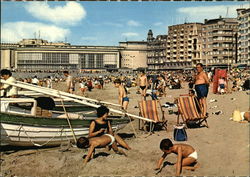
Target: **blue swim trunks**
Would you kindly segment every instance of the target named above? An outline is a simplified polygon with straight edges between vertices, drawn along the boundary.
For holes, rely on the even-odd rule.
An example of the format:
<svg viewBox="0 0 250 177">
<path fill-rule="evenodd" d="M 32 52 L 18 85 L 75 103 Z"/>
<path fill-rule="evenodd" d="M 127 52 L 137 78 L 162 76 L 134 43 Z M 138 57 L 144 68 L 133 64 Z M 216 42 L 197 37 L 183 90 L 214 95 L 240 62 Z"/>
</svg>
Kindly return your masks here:
<svg viewBox="0 0 250 177">
<path fill-rule="evenodd" d="M 127 101 L 129 102 L 129 98 L 127 97 L 123 97 L 122 102 Z"/>
<path fill-rule="evenodd" d="M 195 85 L 195 90 L 197 94 L 197 96 L 199 99 L 202 98 L 207 97 L 208 93 L 208 85 L 206 84 L 198 84 L 200 85 Z"/>
</svg>

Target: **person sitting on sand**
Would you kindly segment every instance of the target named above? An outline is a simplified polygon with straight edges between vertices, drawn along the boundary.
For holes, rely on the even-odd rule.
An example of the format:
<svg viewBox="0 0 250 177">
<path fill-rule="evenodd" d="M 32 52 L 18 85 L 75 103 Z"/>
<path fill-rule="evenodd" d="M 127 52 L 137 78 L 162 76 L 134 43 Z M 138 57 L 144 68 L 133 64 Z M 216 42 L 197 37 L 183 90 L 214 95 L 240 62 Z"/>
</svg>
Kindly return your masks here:
<svg viewBox="0 0 250 177">
<path fill-rule="evenodd" d="M 89 150 L 87 156 L 86 156 L 84 161 L 85 165 L 91 158 L 93 158 L 95 152 L 95 148 L 100 147 L 98 148 L 109 146 L 118 154 L 122 154 L 126 156 L 125 152 L 119 149 L 118 148 L 116 143 L 115 140 L 114 136 L 113 136 L 109 134 L 105 134 L 99 137 L 88 138 L 84 137 L 80 137 L 77 141 L 77 147 L 82 149 L 89 148 Z"/>
<path fill-rule="evenodd" d="M 113 133 L 112 127 L 110 121 L 108 120 L 107 119 L 109 113 L 109 109 L 105 106 L 101 106 L 97 108 L 97 116 L 98 118 L 91 122 L 89 130 L 89 138 L 95 137 L 99 137 L 103 135 L 105 135 L 105 133 L 112 135 L 115 137 L 116 142 L 124 148 L 128 150 L 130 150 L 131 149 L 125 141 L 118 135 Z"/>
<path fill-rule="evenodd" d="M 167 155 L 172 153 L 177 154 L 177 162 L 175 166 L 176 166 L 176 176 L 179 176 L 181 172 L 182 169 L 195 170 L 196 167 L 197 169 L 197 166 L 191 166 L 195 163 L 197 163 L 197 157 L 198 159 L 197 153 L 193 147 L 189 145 L 185 144 L 173 144 L 170 139 L 163 139 L 160 144 L 160 148 L 164 153 L 160 159 L 159 160 L 157 165 L 157 169 L 156 167 L 155 170 L 159 170 L 160 169 L 163 162 Z"/>
</svg>

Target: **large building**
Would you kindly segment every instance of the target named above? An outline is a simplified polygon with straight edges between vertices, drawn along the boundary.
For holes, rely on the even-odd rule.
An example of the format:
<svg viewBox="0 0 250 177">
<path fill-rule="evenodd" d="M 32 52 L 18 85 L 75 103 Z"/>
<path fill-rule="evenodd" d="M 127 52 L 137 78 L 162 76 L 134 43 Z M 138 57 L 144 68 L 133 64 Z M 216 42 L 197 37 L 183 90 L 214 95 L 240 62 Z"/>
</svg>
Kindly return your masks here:
<svg viewBox="0 0 250 177">
<path fill-rule="evenodd" d="M 166 53 L 166 60 L 164 68 L 167 69 L 175 69 L 188 68 L 193 67 L 196 63 L 201 62 L 202 58 L 201 55 L 202 51 L 201 42 L 201 37 L 202 23 L 184 23 L 186 24 L 181 24 L 170 26 L 168 28 L 167 46 Z"/>
<path fill-rule="evenodd" d="M 164 64 L 166 61 L 166 49 L 167 39 L 167 35 L 160 35 L 156 36 L 156 38 L 153 37 L 153 33 L 152 30 L 149 30 L 147 40 L 148 45 L 147 48 L 147 61 L 148 69 L 153 70 L 162 69 L 166 69 L 164 68 Z"/>
<path fill-rule="evenodd" d="M 238 24 L 238 63 L 242 64 L 246 64 L 250 65 L 250 27 L 250 8 L 246 9 L 237 9 L 238 18 L 237 16 Z"/>
<path fill-rule="evenodd" d="M 120 47 L 124 47 L 123 48 L 120 52 L 121 56 L 121 68 L 137 69 L 140 68 L 147 68 L 147 42 L 141 41 L 128 41 L 126 42 L 119 42 Z"/>
<path fill-rule="evenodd" d="M 44 40 L 38 39 L 30 39 L 28 40 L 24 40 L 16 44 L 1 44 L 1 68 L 10 68 L 27 71 L 28 70 L 34 71 L 39 70 L 63 70 L 68 69 L 73 70 L 90 69 L 117 69 L 121 67 L 120 58 L 120 51 L 124 49 L 124 47 L 114 46 L 83 46 L 71 45 L 67 43 L 50 43 Z"/>
<path fill-rule="evenodd" d="M 223 18 L 219 17 L 221 18 L 215 19 L 205 20 L 202 31 L 203 38 L 202 51 L 203 49 L 202 56 L 204 65 L 205 63 L 208 67 L 211 66 L 229 66 L 237 61 L 237 57 L 236 53 L 237 49 L 237 44 L 236 39 L 238 27 L 238 23 L 236 18 Z"/>
</svg>

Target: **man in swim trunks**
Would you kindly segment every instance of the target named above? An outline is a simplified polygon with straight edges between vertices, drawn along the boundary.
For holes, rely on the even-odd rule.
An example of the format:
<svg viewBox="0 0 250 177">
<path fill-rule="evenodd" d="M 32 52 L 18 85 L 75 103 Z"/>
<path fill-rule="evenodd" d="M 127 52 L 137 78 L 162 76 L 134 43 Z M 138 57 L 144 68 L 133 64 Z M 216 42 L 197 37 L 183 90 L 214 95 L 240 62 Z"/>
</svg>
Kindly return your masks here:
<svg viewBox="0 0 250 177">
<path fill-rule="evenodd" d="M 177 155 L 177 163 L 175 164 L 176 168 L 176 176 L 180 176 L 181 170 L 181 169 L 194 170 L 197 168 L 197 161 L 198 157 L 197 153 L 193 147 L 187 144 L 173 144 L 170 139 L 163 139 L 160 144 L 160 148 L 164 153 L 157 163 L 157 168 L 155 168 L 155 170 L 159 170 L 160 169 L 163 162 L 167 155 L 173 153 Z M 194 166 L 192 165 L 195 164 Z"/>
<path fill-rule="evenodd" d="M 206 98 L 208 94 L 209 84 L 208 76 L 207 75 L 203 70 L 203 64 L 199 63 L 196 66 L 197 71 L 197 75 L 195 77 L 195 90 L 201 106 L 202 112 L 202 116 L 205 117 L 207 116 L 207 107 Z"/>
<path fill-rule="evenodd" d="M 147 98 L 146 97 L 146 92 L 148 84 L 147 79 L 147 77 L 144 71 L 141 71 L 141 76 L 139 78 L 139 85 L 142 98 L 143 99 Z"/>
<path fill-rule="evenodd" d="M 115 141 L 115 137 L 110 134 L 105 134 L 99 137 L 88 138 L 84 137 L 80 137 L 77 141 L 77 147 L 80 148 L 88 148 L 89 146 L 89 150 L 87 155 L 84 161 L 84 165 L 85 164 L 93 157 L 95 150 L 95 148 L 100 147 L 112 146 L 110 147 L 118 154 L 122 154 L 126 156 L 125 152 L 119 149 L 118 149 L 117 145 Z"/>
<path fill-rule="evenodd" d="M 115 79 L 114 84 L 117 89 L 118 87 L 118 92 L 119 96 L 118 99 L 119 103 L 122 107 L 124 110 L 128 110 L 127 109 L 129 103 L 129 99 L 127 95 L 127 91 L 123 84 L 122 83 L 120 79 Z"/>
</svg>

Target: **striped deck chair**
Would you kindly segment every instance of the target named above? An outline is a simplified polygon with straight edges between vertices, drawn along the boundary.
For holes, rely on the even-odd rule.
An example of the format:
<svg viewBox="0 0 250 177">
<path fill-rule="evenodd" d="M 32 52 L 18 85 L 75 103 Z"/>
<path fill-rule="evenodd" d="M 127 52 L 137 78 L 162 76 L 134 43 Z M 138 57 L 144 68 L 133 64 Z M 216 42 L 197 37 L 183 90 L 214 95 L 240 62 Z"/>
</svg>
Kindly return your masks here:
<svg viewBox="0 0 250 177">
<path fill-rule="evenodd" d="M 165 120 L 164 113 L 164 112 L 159 101 L 160 100 L 142 100 L 144 101 L 139 101 L 139 115 L 143 117 L 148 118 L 155 121 L 155 123 L 151 122 L 149 124 L 149 131 L 151 132 L 153 131 L 156 124 L 160 125 L 160 128 L 164 128 L 163 127 L 167 130 L 167 120 Z M 145 125 L 149 123 L 146 123 L 144 120 L 143 122 L 143 127 L 145 131 L 146 129 Z M 142 120 L 139 120 L 139 129 L 141 129 L 140 122 Z"/>
<path fill-rule="evenodd" d="M 179 124 L 179 120 L 180 114 L 184 124 L 185 122 L 188 128 L 189 123 L 194 123 L 197 125 L 201 126 L 202 122 L 206 121 L 205 122 L 207 127 L 208 127 L 207 118 L 203 118 L 201 114 L 201 108 L 199 102 L 197 98 L 193 96 L 180 96 L 177 100 L 178 111 L 177 124 Z"/>
</svg>

